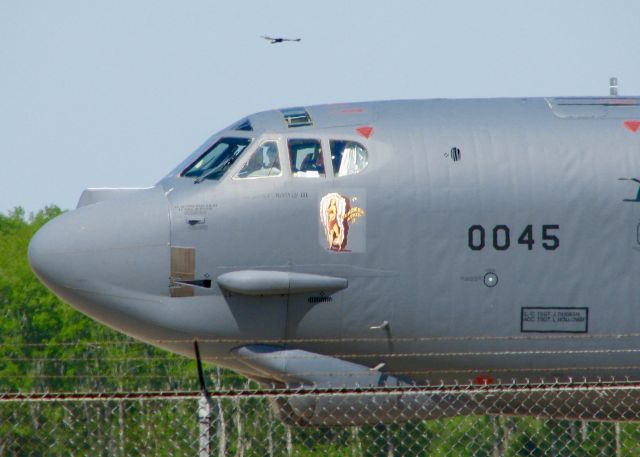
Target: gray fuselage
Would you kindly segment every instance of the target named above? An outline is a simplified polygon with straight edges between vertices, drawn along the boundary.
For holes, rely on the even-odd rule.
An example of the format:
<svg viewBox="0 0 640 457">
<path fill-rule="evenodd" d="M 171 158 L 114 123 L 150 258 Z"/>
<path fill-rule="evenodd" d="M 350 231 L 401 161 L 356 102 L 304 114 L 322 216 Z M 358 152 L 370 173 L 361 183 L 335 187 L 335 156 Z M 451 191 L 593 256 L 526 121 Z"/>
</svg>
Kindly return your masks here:
<svg viewBox="0 0 640 457">
<path fill-rule="evenodd" d="M 216 134 L 153 188 L 136 190 L 93 190 L 85 192 L 78 208 L 52 221 L 31 241 L 30 258 L 35 272 L 61 298 L 99 321 L 141 340 L 193 358 L 193 340 L 199 340 L 203 358 L 266 382 L 285 379 L 287 367 L 259 366 L 242 359 L 236 349 L 254 343 L 330 356 L 414 382 L 505 382 L 557 378 L 640 377 L 640 367 L 635 361 L 640 344 L 640 205 L 638 195 L 640 172 L 640 98 L 557 98 L 527 99 L 399 101 L 304 107 L 310 125 L 289 126 L 284 109 L 249 115 L 243 129 L 233 126 Z M 182 176 L 188 166 L 199 168 L 198 160 L 219 138 L 251 139 L 241 155 L 215 180 Z M 291 140 L 317 140 L 323 153 L 324 176 L 297 175 L 290 159 Z M 277 144 L 280 165 L 277 173 L 242 177 L 240 173 L 255 150 L 266 142 Z M 343 175 L 333 166 L 336 141 L 361 146 L 367 153 L 365 166 Z"/>
</svg>

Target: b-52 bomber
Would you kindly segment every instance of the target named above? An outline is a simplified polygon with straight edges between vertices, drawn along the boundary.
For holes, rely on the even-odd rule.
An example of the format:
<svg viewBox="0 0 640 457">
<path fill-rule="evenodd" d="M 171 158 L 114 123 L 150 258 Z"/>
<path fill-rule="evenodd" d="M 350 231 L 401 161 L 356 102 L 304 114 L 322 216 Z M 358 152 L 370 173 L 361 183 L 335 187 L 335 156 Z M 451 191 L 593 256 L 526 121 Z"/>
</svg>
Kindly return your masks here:
<svg viewBox="0 0 640 457">
<path fill-rule="evenodd" d="M 267 386 L 346 388 L 472 383 L 486 385 L 545 380 L 640 379 L 640 311 L 640 97 L 548 98 L 400 101 L 337 104 L 280 109 L 254 114 L 216 133 L 153 187 L 137 189 L 87 189 L 74 209 L 47 223 L 30 242 L 29 257 L 34 272 L 56 295 L 90 317 L 128 335 L 193 359 L 195 341 L 202 359 L 234 370 Z M 378 421 L 366 408 L 352 408 L 352 418 L 325 411 L 320 419 L 319 405 L 293 398 L 280 401 L 278 406 L 299 423 Z M 567 408 L 542 396 L 523 414 L 507 402 L 486 412 L 589 418 L 595 401 L 587 392 Z M 401 418 L 426 417 L 436 399 L 425 396 L 421 406 Z M 626 421 L 613 407 L 606 417 Z M 402 405 L 402 394 L 388 400 Z"/>
</svg>

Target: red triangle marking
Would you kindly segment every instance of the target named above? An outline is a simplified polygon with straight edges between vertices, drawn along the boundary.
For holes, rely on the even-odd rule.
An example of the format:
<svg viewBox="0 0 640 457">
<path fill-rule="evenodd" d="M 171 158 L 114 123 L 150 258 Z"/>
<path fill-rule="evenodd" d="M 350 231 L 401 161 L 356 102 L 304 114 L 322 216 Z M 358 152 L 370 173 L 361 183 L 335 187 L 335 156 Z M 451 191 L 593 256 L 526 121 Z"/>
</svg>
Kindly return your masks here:
<svg viewBox="0 0 640 457">
<path fill-rule="evenodd" d="M 629 121 L 625 121 L 624 124 L 625 128 L 634 133 L 638 132 L 639 129 L 640 131 L 640 121 L 635 120 L 631 120 Z"/>
<path fill-rule="evenodd" d="M 364 126 L 356 129 L 357 132 L 364 137 L 368 139 L 372 134 L 374 129 L 372 127 L 368 126 Z"/>
</svg>

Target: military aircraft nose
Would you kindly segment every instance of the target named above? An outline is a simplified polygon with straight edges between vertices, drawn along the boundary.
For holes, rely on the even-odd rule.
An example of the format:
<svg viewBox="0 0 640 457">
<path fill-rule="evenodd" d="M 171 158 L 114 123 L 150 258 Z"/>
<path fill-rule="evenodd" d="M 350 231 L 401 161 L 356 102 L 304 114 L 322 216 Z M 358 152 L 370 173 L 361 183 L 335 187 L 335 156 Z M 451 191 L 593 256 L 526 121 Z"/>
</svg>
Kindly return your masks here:
<svg viewBox="0 0 640 457">
<path fill-rule="evenodd" d="M 30 241 L 28 249 L 28 258 L 32 269 L 37 276 L 50 288 L 55 284 L 54 278 L 60 273 L 57 269 L 55 252 L 61 252 L 61 248 L 60 244 L 65 241 L 64 231 L 60 229 L 65 225 L 60 220 L 67 219 L 68 215 L 61 215 L 41 228 Z"/>
<path fill-rule="evenodd" d="M 108 295 L 122 295 L 124 291 L 157 294 L 166 294 L 169 271 L 169 226 L 168 205 L 165 195 L 159 188 L 142 190 L 135 194 L 82 207 L 59 216 L 40 229 L 30 242 L 28 253 L 30 263 L 34 272 L 50 289 L 75 306 L 77 291 L 86 297 L 86 293 Z"/>
</svg>

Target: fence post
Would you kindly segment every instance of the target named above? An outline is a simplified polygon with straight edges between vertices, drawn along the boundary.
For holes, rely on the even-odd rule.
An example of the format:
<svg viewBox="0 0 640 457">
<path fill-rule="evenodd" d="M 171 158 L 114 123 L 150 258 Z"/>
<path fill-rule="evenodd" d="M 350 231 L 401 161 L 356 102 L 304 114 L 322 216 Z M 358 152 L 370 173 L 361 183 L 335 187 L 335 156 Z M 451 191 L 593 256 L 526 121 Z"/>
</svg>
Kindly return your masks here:
<svg viewBox="0 0 640 457">
<path fill-rule="evenodd" d="M 203 393 L 198 402 L 199 435 L 199 448 L 198 457 L 210 457 L 210 447 L 211 439 L 210 441 L 211 411 L 211 407 L 209 401 Z"/>
</svg>

